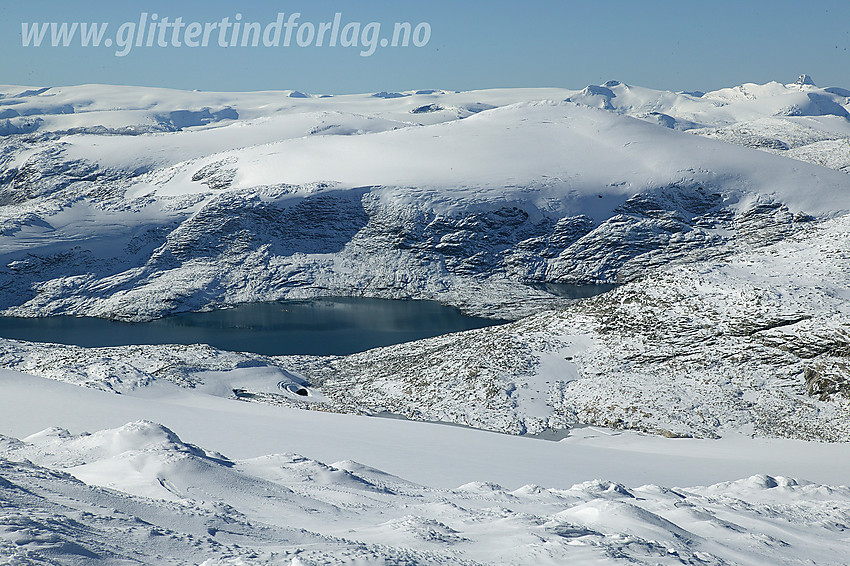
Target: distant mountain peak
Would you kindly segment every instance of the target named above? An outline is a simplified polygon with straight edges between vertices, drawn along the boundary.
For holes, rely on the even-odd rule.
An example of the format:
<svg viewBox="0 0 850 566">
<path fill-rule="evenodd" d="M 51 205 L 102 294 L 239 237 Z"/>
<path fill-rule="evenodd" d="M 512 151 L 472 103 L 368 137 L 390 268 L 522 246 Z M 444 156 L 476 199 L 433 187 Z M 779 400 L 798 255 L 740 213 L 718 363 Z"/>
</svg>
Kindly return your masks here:
<svg viewBox="0 0 850 566">
<path fill-rule="evenodd" d="M 797 79 L 795 84 L 803 86 L 803 85 L 816 86 L 812 79 L 808 74 L 802 74 Z"/>
</svg>

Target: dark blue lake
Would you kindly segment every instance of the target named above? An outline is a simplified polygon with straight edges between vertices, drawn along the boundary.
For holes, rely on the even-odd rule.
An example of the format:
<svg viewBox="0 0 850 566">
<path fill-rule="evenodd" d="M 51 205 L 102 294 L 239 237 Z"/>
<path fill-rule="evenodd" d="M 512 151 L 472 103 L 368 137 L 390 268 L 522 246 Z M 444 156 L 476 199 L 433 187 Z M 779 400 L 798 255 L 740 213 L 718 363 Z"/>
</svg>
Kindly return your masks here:
<svg viewBox="0 0 850 566">
<path fill-rule="evenodd" d="M 408 300 L 389 300 L 355 297 L 345 297 L 264 303 L 245 304 L 233 308 L 199 313 L 182 313 L 144 323 L 127 323 L 87 317 L 58 316 L 39 318 L 0 317 L 0 336 L 13 339 L 96 347 L 142 344 L 208 344 L 221 349 L 252 352 L 267 355 L 343 355 L 383 346 L 498 324 L 504 322 L 464 315 L 460 310 L 430 301 Z"/>
<path fill-rule="evenodd" d="M 529 286 L 544 291 L 551 294 L 570 299 L 579 299 L 592 297 L 607 292 L 616 288 L 617 284 L 607 284 L 603 283 L 597 284 L 582 284 L 560 283 L 536 283 Z"/>
</svg>

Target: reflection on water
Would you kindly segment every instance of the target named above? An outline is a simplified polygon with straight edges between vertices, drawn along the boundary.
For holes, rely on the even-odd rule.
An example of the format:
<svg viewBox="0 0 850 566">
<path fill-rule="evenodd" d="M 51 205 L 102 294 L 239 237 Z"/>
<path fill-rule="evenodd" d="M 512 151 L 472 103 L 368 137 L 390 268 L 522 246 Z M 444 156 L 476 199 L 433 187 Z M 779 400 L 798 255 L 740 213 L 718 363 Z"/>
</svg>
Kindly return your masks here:
<svg viewBox="0 0 850 566">
<path fill-rule="evenodd" d="M 39 318 L 0 317 L 0 336 L 14 339 L 98 347 L 138 344 L 183 344 L 204 343 L 226 350 L 245 351 L 268 355 L 342 355 L 438 335 L 497 324 L 503 322 L 468 316 L 457 309 L 429 301 L 388 300 L 356 297 L 344 297 L 241 305 L 234 308 L 202 313 L 183 313 L 144 323 L 124 323 L 95 318 L 62 316 Z"/>
</svg>

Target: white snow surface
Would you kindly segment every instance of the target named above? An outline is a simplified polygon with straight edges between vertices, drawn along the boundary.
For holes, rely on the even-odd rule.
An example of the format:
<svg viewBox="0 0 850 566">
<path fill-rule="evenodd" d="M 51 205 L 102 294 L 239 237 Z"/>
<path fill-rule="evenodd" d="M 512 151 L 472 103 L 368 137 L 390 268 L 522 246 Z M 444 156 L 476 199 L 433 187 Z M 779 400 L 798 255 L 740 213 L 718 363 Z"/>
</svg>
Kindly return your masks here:
<svg viewBox="0 0 850 566">
<path fill-rule="evenodd" d="M 205 345 L 87 348 L 0 340 L 0 564 L 751 564 L 847 564 L 850 553 L 850 418 L 850 308 L 850 90 L 795 84 L 749 84 L 708 93 L 667 93 L 612 81 L 582 89 L 508 89 L 462 92 L 436 90 L 337 96 L 280 92 L 213 93 L 102 85 L 45 88 L 0 86 L 0 306 L 6 315 L 39 316 L 64 313 L 142 320 L 181 310 L 209 309 L 243 302 L 333 294 L 436 299 L 487 316 L 508 316 L 517 322 L 339 357 L 271 357 L 220 351 Z M 590 299 L 567 302 L 526 286 L 526 282 L 621 282 L 616 290 Z"/>
<path fill-rule="evenodd" d="M 325 181 L 337 189 L 373 185 L 384 186 L 381 197 L 429 204 L 442 213 L 470 202 L 503 201 L 594 216 L 607 213 L 627 196 L 674 183 L 702 184 L 735 195 L 770 194 L 797 210 L 819 213 L 847 210 L 846 179 L 821 169 L 752 154 L 623 117 L 638 115 L 651 106 L 718 125 L 771 116 L 789 108 L 804 108 L 794 115 L 825 115 L 808 108 L 811 87 L 765 85 L 719 91 L 697 98 L 618 84 L 610 89 L 618 102 L 615 113 L 588 108 L 573 91 L 554 89 L 523 89 L 413 95 L 387 100 L 359 94 L 328 98 L 286 99 L 282 93 L 189 93 L 151 88 L 145 97 L 124 98 L 126 87 L 73 87 L 49 90 L 37 96 L 81 110 L 82 117 L 92 112 L 117 112 L 116 121 L 133 122 L 124 112 L 161 113 L 172 108 L 225 107 L 241 110 L 238 120 L 215 121 L 169 134 L 126 136 L 78 134 L 64 138 L 66 156 L 120 169 L 184 164 L 162 181 L 144 182 L 129 189 L 128 196 L 209 193 L 208 187 L 190 178 L 204 166 L 224 160 L 237 171 L 232 190 L 279 184 L 302 185 Z M 411 114 L 411 109 L 434 100 L 453 108 L 485 104 L 481 113 Z M 816 94 L 840 108 L 840 97 L 818 89 Z M 584 199 L 600 195 L 613 199 L 595 207 Z M 839 119 L 836 130 L 850 136 L 850 125 Z M 810 189 L 803 194 L 798 189 L 802 178 Z M 21 103 L 23 113 L 38 110 Z"/>
<path fill-rule="evenodd" d="M 168 386 L 121 396 L 2 370 L 0 403 L 6 436 L 0 436 L 1 556 L 10 564 L 124 564 L 129 562 L 183 564 L 620 564 L 624 560 L 637 564 L 841 564 L 848 548 L 847 527 L 850 520 L 850 488 L 840 486 L 850 461 L 843 445 L 740 438 L 711 441 L 656 438 L 595 428 L 577 429 L 560 443 L 431 424 L 261 406 Z M 135 419 L 144 415 L 167 424 Z"/>
</svg>

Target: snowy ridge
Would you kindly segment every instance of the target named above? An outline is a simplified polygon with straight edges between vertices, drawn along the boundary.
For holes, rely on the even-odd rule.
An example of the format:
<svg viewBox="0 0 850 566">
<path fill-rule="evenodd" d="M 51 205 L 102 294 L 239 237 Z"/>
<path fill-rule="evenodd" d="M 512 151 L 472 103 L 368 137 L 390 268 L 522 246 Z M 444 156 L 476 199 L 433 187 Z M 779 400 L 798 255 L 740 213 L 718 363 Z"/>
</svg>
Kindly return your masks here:
<svg viewBox="0 0 850 566">
<path fill-rule="evenodd" d="M 183 443 L 171 430 L 151 422 L 133 422 L 121 428 L 77 436 L 54 428 L 20 441 L 0 436 L 5 455 L 0 460 L 0 494 L 5 508 L 0 527 L 0 556 L 11 563 L 53 564 L 149 562 L 223 564 L 336 564 L 366 562 L 377 564 L 492 564 L 563 563 L 614 564 L 626 559 L 635 564 L 715 564 L 744 563 L 801 564 L 808 559 L 819 564 L 839 564 L 846 544 L 842 535 L 850 519 L 850 489 L 764 475 L 705 487 L 669 488 L 652 485 L 633 487 L 595 479 L 562 490 L 529 485 L 511 491 L 489 482 L 473 482 L 451 490 L 424 487 L 350 461 L 328 465 L 290 453 L 237 461 L 218 456 L 211 460 L 198 449 Z"/>
</svg>

